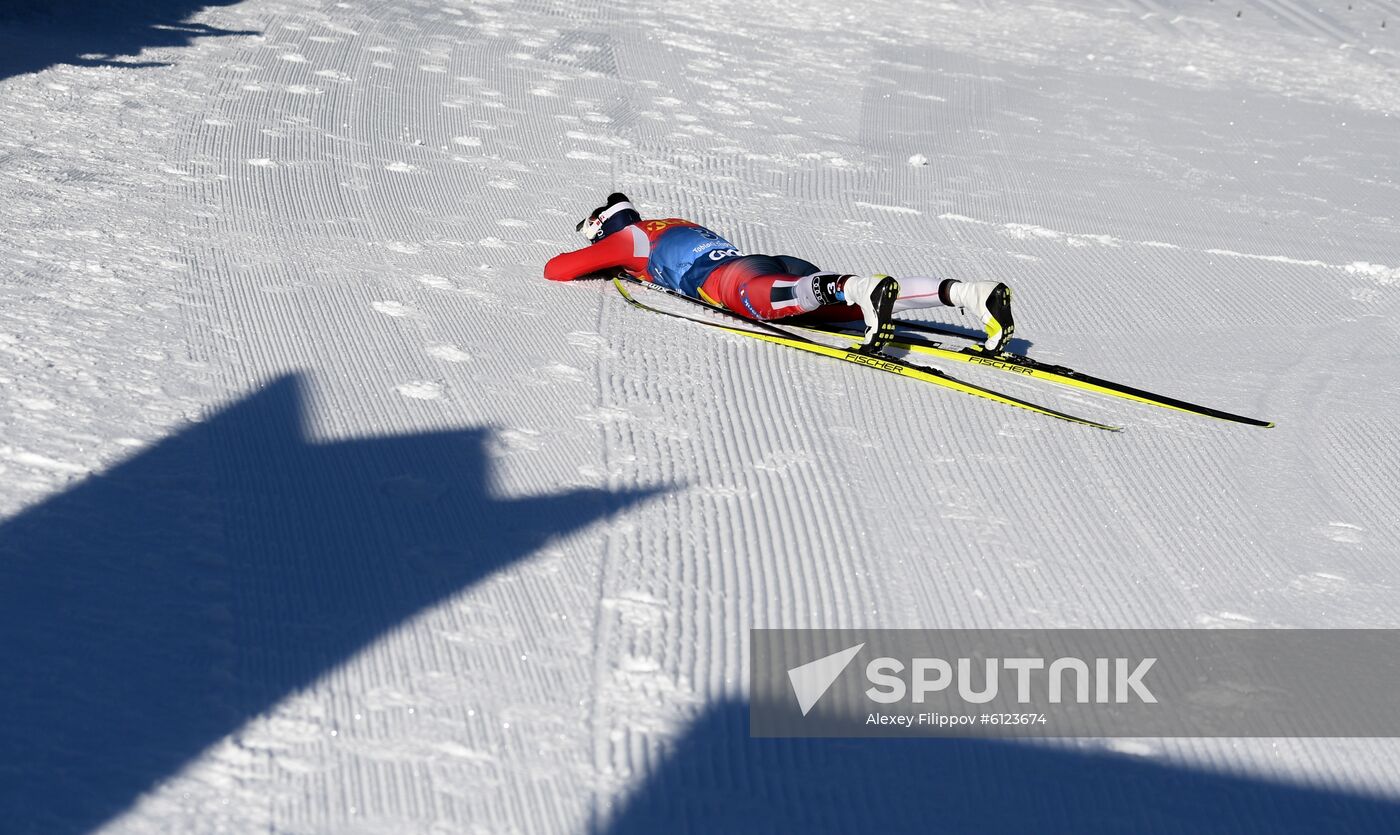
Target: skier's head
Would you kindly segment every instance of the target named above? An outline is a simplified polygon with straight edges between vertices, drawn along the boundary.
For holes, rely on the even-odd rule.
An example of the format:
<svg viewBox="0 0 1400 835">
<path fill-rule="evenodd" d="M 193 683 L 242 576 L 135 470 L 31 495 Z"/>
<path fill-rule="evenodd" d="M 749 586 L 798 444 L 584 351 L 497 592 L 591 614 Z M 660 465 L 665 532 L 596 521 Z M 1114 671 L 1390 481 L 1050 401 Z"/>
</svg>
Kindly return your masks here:
<svg viewBox="0 0 1400 835">
<path fill-rule="evenodd" d="M 578 223 L 576 230 L 591 243 L 596 243 L 615 232 L 641 220 L 641 216 L 623 193 L 614 193 L 609 196 L 605 205 L 597 208 L 586 218 Z"/>
</svg>

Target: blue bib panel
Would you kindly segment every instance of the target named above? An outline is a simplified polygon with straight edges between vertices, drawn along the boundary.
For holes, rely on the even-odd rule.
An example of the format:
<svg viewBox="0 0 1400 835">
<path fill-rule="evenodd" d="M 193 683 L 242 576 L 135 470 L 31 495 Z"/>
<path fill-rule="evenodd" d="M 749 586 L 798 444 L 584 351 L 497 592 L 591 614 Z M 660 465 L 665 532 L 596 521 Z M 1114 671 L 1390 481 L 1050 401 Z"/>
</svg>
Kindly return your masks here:
<svg viewBox="0 0 1400 835">
<path fill-rule="evenodd" d="M 648 271 L 654 282 L 698 299 L 698 289 L 713 269 L 728 260 L 742 255 L 734 245 L 710 230 L 697 226 L 679 226 L 665 230 L 652 241 L 648 265 Z"/>
</svg>

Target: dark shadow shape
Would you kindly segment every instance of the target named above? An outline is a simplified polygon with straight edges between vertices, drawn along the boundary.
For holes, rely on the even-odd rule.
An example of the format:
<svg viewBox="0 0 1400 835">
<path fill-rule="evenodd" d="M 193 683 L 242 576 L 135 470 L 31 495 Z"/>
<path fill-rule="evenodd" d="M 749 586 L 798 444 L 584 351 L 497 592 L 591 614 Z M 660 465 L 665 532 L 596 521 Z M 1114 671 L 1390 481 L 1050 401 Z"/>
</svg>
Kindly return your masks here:
<svg viewBox="0 0 1400 835">
<path fill-rule="evenodd" d="M 145 48 L 189 46 L 196 38 L 260 34 L 256 32 L 227 30 L 185 21 L 188 17 L 208 7 L 231 5 L 239 0 L 38 0 L 0 0 L 0 81 L 13 76 L 37 72 L 59 64 L 88 67 L 116 67 L 132 69 L 169 66 L 166 62 L 116 60 L 124 56 L 135 56 Z"/>
<path fill-rule="evenodd" d="M 0 525 L 0 717 L 0 832 L 56 835 L 89 831 L 129 806 L 133 799 L 251 718 L 309 684 L 412 616 L 536 551 L 547 541 L 605 518 L 655 492 L 612 493 L 588 489 L 537 497 L 503 499 L 491 494 L 485 431 L 473 430 L 319 443 L 304 438 L 298 383 L 288 376 L 243 401 Z"/>
<path fill-rule="evenodd" d="M 947 322 L 940 321 L 927 323 L 979 344 L 987 337 L 985 331 Z M 1030 340 L 1014 336 L 1006 341 L 1003 351 L 1009 353 L 1025 356 L 1029 356 L 1029 351 L 1034 343 Z M 937 341 L 941 338 L 935 334 L 929 334 L 929 337 Z"/>
<path fill-rule="evenodd" d="M 951 334 L 967 339 L 977 345 L 981 345 L 986 337 L 986 332 L 959 325 L 942 322 L 936 322 L 937 327 L 945 330 Z M 1030 340 L 1014 336 L 1006 341 L 1002 349 L 1004 352 L 1028 357 L 1030 349 L 1034 343 Z M 939 334 L 922 334 L 935 341 L 944 341 Z M 964 346 L 950 345 L 955 349 Z"/>
<path fill-rule="evenodd" d="M 1149 762 L 1135 757 L 1073 751 L 1036 744 L 978 740 L 788 740 L 748 738 L 748 704 L 731 700 L 710 708 L 679 742 L 659 768 L 605 828 L 615 835 L 638 833 L 970 833 L 1179 833 L 1183 834 L 1400 833 L 1400 802 Z"/>
</svg>

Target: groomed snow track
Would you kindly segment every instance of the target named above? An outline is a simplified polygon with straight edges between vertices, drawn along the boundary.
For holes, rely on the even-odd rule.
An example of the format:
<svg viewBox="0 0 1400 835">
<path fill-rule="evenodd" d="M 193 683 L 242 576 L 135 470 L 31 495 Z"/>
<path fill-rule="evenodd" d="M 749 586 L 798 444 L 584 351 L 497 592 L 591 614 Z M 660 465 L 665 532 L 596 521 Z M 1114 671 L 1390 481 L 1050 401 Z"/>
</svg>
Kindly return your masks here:
<svg viewBox="0 0 1400 835">
<path fill-rule="evenodd" d="M 212 8 L 145 0 L 105 29 L 30 13 L 9 17 L 0 66 L 0 372 L 8 392 L 0 413 L 0 576 L 8 585 L 4 634 L 37 634 L 0 653 L 25 682 L 0 699 L 12 748 L 0 814 L 21 832 L 269 832 L 1018 831 L 1378 831 L 1400 819 L 1400 747 L 1386 740 L 1122 740 L 1055 745 L 760 743 L 746 739 L 747 629 L 765 627 L 1400 627 L 1400 436 L 1395 429 L 1400 272 L 1394 167 L 1400 2 L 1314 2 L 939 3 L 658 6 L 650 3 L 254 0 Z M 1016 289 L 1019 349 L 1117 380 L 1278 422 L 1265 432 L 958 368 L 969 380 L 1126 429 L 1111 435 L 629 310 L 603 281 L 553 285 L 540 278 L 547 257 L 578 244 L 573 222 L 619 188 L 649 213 L 712 224 L 749 252 L 792 253 L 833 269 L 1008 280 Z"/>
</svg>

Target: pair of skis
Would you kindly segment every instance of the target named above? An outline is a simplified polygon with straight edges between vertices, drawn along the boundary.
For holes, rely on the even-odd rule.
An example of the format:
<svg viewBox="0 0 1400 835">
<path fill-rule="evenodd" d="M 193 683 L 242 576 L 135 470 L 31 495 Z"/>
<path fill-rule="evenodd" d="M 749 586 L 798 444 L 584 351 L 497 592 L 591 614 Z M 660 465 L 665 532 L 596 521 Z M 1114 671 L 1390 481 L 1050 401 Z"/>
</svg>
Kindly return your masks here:
<svg viewBox="0 0 1400 835">
<path fill-rule="evenodd" d="M 1109 431 L 1120 431 L 1118 427 L 1079 417 L 952 377 L 938 369 L 918 365 L 896 358 L 827 345 L 803 335 L 800 331 L 826 335 L 858 344 L 863 336 L 834 327 L 801 326 L 789 329 L 759 320 L 753 320 L 655 284 L 625 277 L 628 282 L 679 298 L 743 324 L 729 325 L 654 307 L 637 300 L 626 287 L 623 276 L 613 276 L 613 284 L 624 299 L 634 307 L 712 327 L 732 333 L 846 361 L 933 384 L 1066 421 Z M 896 324 L 907 332 L 898 332 L 890 345 L 904 350 L 969 363 L 1110 396 L 1227 421 L 1268 428 L 1275 425 L 1271 422 L 1238 415 L 1095 377 L 1064 366 L 1045 364 L 1028 357 L 1007 353 L 990 354 L 977 347 L 953 347 L 922 334 L 969 339 L 966 335 L 934 325 L 903 320 Z"/>
</svg>

